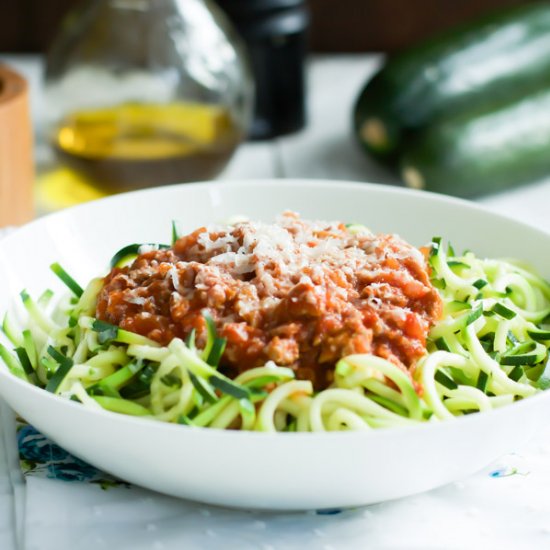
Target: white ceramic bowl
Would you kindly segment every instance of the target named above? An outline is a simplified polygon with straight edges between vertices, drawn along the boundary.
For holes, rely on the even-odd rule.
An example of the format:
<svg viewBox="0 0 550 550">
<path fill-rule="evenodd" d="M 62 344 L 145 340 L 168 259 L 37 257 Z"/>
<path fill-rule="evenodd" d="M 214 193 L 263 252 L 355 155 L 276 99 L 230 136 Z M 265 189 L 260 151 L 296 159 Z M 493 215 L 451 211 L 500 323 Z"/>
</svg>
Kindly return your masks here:
<svg viewBox="0 0 550 550">
<path fill-rule="evenodd" d="M 393 499 L 429 489 L 468 476 L 502 454 L 518 447 L 536 431 L 550 411 L 550 391 L 490 413 L 473 414 L 456 420 L 413 427 L 356 433 L 296 434 L 269 434 L 197 429 L 86 409 L 78 404 L 54 396 L 12 376 L 2 364 L 0 368 L 0 393 L 21 416 L 70 452 L 100 468 L 130 482 L 168 494 L 221 505 L 271 509 L 301 509 L 353 506 Z M 162 242 L 169 239 L 171 219 L 179 220 L 184 231 L 240 213 L 253 219 L 270 220 L 286 208 L 300 212 L 304 217 L 364 223 L 375 231 L 396 233 L 416 245 L 426 244 L 434 234 L 447 237 L 458 249 L 471 248 L 479 254 L 495 257 L 510 256 L 528 260 L 544 274 L 550 275 L 550 235 L 487 211 L 470 203 L 435 195 L 382 186 L 321 181 L 278 180 L 174 186 L 113 197 L 65 211 L 31 223 L 0 242 L 0 312 L 6 309 L 23 287 L 36 294 L 47 288 L 63 289 L 47 266 L 57 260 L 82 283 L 105 271 L 109 258 L 118 248 L 131 242 Z"/>
</svg>

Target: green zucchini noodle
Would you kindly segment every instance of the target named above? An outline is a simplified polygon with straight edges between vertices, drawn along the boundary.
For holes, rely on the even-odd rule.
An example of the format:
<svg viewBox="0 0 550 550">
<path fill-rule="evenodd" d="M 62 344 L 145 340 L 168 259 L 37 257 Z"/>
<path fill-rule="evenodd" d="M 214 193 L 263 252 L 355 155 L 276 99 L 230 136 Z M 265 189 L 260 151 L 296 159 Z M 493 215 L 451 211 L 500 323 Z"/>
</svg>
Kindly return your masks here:
<svg viewBox="0 0 550 550">
<path fill-rule="evenodd" d="M 341 358 L 336 365 L 332 386 L 316 393 L 310 380 L 296 380 L 293 370 L 270 362 L 229 379 L 216 368 L 225 345 L 205 313 L 209 335 L 204 349 L 196 349 L 193 333 L 186 342 L 175 337 L 166 348 L 149 339 L 94 319 L 96 301 L 103 279 L 93 279 L 84 290 L 56 263 L 54 270 L 73 293 L 54 302 L 51 290 L 34 300 L 25 290 L 21 293 L 25 316 L 7 313 L 2 328 L 13 345 L 14 353 L 0 344 L 0 355 L 13 374 L 53 393 L 79 402 L 88 407 L 195 427 L 226 428 L 269 432 L 362 430 L 436 422 L 476 412 L 494 409 L 534 394 L 550 386 L 550 375 L 547 368 L 550 327 L 545 324 L 550 312 L 550 285 L 531 269 L 513 260 L 479 259 L 471 251 L 458 256 L 437 237 L 431 244 L 429 259 L 432 281 L 443 299 L 443 315 L 430 332 L 427 343 L 428 352 L 409 372 L 375 355 L 357 354 Z M 137 245 L 122 250 L 125 257 Z"/>
</svg>

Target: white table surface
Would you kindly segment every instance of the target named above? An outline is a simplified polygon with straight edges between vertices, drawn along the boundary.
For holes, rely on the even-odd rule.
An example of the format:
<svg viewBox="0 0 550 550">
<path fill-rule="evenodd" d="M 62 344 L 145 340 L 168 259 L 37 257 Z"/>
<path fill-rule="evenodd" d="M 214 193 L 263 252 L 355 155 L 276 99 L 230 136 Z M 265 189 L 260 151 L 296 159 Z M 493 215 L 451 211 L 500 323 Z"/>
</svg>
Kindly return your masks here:
<svg viewBox="0 0 550 550">
<path fill-rule="evenodd" d="M 309 89 L 308 106 L 309 123 L 302 132 L 267 142 L 249 143 L 241 146 L 223 174 L 222 179 L 299 177 L 378 182 L 393 182 L 394 178 L 362 154 L 352 137 L 350 123 L 352 105 L 361 85 L 380 63 L 380 55 L 363 55 L 313 57 L 308 66 Z M 418 509 L 418 503 L 428 504 L 442 498 L 437 521 L 444 525 L 455 526 L 456 530 L 471 529 L 467 548 L 505 548 L 550 549 L 550 499 L 531 504 L 533 494 L 537 494 L 537 482 L 550 481 L 550 458 L 545 438 L 533 443 L 526 451 L 536 449 L 541 452 L 530 463 L 540 470 L 531 476 L 529 493 L 518 488 L 518 500 L 505 501 L 507 514 L 492 519 L 493 525 L 476 525 L 476 516 L 480 515 L 478 507 L 492 506 L 491 501 L 503 508 L 502 498 L 509 498 L 510 493 L 496 491 L 493 497 L 487 497 L 479 486 L 470 492 L 466 503 L 460 486 L 445 493 L 430 493 L 419 500 L 406 499 L 387 511 L 373 533 L 373 548 L 451 548 L 443 543 L 439 546 L 419 544 L 421 531 L 428 529 Z M 533 224 L 550 231 L 550 179 L 479 200 L 490 208 Z M 31 84 L 32 115 L 39 135 L 41 116 L 44 108 L 41 93 L 41 59 L 33 56 L 0 56 L 0 60 L 11 64 L 28 78 Z M 15 537 L 6 530 L 14 520 L 13 485 L 2 479 L 1 473 L 8 459 L 4 454 L 0 435 L 0 550 L 16 548 Z M 329 541 L 319 548 L 365 548 L 370 539 L 363 531 L 354 538 L 349 536 L 341 547 Z M 399 533 L 400 514 L 421 518 L 414 524 L 407 523 L 408 532 Z M 49 153 L 38 141 L 37 158 L 41 162 Z M 550 491 L 550 486 L 540 486 L 541 494 Z M 263 548 L 275 548 L 268 539 Z M 454 520 L 451 516 L 461 509 L 461 514 Z M 57 550 L 70 550 L 61 544 Z M 530 526 L 524 529 L 510 526 Z"/>
</svg>

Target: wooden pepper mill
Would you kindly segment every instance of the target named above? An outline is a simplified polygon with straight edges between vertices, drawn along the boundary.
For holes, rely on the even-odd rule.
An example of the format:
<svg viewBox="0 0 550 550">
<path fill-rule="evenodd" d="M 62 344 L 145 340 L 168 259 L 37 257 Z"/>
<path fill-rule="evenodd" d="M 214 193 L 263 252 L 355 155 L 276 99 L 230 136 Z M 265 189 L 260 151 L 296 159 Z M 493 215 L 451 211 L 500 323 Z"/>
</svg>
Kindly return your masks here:
<svg viewBox="0 0 550 550">
<path fill-rule="evenodd" d="M 25 223 L 33 218 L 34 213 L 33 192 L 34 173 L 32 149 L 32 131 L 29 110 L 29 98 L 27 82 L 19 75 L 4 65 L 0 65 L 0 227 Z"/>
</svg>

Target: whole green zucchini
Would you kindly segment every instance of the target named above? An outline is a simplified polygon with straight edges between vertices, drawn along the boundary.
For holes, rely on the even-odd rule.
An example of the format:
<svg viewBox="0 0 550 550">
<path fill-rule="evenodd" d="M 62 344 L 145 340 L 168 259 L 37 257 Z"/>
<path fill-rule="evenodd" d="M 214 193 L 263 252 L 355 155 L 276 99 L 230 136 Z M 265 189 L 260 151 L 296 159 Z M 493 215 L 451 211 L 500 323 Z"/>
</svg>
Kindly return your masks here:
<svg viewBox="0 0 550 550">
<path fill-rule="evenodd" d="M 429 126 L 412 136 L 400 159 L 401 174 L 406 186 L 465 197 L 473 197 L 502 190 L 524 182 L 532 181 L 550 174 L 550 88 L 511 103 L 506 103 L 487 110 L 479 109 L 444 119 Z"/>
<path fill-rule="evenodd" d="M 522 6 L 492 15 L 389 59 L 383 68 L 366 84 L 355 105 L 354 114 L 355 134 L 368 152 L 380 158 L 395 158 L 410 131 L 424 127 L 440 117 L 517 98 L 550 85 L 550 2 Z"/>
</svg>

